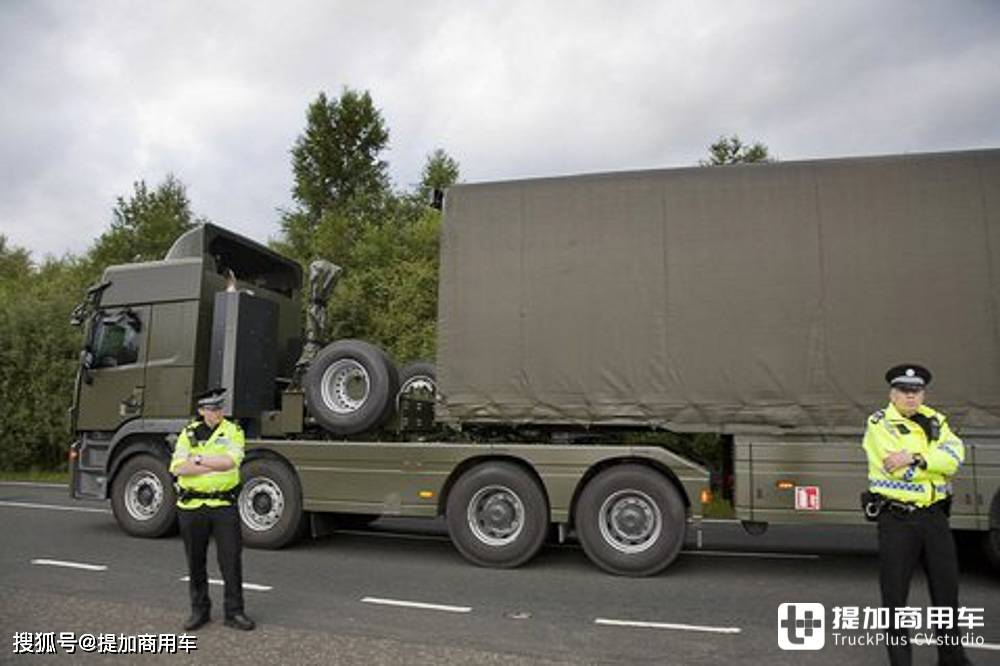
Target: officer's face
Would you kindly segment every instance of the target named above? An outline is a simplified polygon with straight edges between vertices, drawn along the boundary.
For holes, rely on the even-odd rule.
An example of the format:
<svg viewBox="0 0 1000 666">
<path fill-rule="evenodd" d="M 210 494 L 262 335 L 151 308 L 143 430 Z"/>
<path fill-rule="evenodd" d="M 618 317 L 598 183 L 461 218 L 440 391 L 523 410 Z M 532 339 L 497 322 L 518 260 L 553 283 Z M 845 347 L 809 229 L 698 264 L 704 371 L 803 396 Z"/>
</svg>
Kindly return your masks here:
<svg viewBox="0 0 1000 666">
<path fill-rule="evenodd" d="M 906 389 L 892 388 L 890 391 L 890 400 L 897 410 L 904 416 L 910 416 L 916 412 L 919 407 L 923 404 L 925 393 L 923 389 Z"/>
<path fill-rule="evenodd" d="M 223 411 L 221 408 L 213 407 L 201 407 L 199 410 L 199 414 L 208 426 L 213 428 L 219 424 L 223 418 Z"/>
</svg>

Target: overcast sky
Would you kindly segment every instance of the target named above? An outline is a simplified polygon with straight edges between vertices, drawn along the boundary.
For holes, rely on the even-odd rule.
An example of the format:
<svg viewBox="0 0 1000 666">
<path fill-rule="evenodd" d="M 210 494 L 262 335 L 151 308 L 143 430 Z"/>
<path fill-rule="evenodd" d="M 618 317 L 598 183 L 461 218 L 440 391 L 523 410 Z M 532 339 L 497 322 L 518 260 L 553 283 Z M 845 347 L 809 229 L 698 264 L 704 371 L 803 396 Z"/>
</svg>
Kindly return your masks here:
<svg viewBox="0 0 1000 666">
<path fill-rule="evenodd" d="M 83 252 L 108 225 L 116 196 L 127 195 L 136 179 L 155 185 L 171 172 L 187 185 L 194 212 L 262 241 L 278 233 L 278 209 L 291 206 L 289 150 L 304 125 L 304 108 L 322 90 L 336 96 L 344 86 L 370 91 L 390 130 L 389 168 L 397 188 L 416 184 L 427 153 L 441 146 L 459 161 L 465 182 L 584 172 L 692 165 L 705 156 L 707 145 L 723 133 L 764 141 L 781 160 L 1000 146 L 1000 1 L 879 2 L 868 0 L 690 2 L 594 1 L 328 2 L 87 1 L 33 2 L 2 0 L 0 4 L 0 234 L 41 256 Z"/>
</svg>

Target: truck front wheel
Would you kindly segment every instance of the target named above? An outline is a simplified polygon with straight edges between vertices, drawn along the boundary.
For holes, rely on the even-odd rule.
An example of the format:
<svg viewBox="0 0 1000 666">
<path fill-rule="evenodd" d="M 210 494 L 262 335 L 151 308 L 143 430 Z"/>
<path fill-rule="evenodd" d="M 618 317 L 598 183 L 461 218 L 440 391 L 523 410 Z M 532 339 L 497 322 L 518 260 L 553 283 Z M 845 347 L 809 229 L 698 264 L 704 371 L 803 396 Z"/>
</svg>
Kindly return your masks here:
<svg viewBox="0 0 1000 666">
<path fill-rule="evenodd" d="M 446 519 L 452 542 L 464 557 L 479 566 L 508 568 L 516 567 L 530 560 L 542 546 L 547 533 L 548 521 L 548 504 L 544 493 L 536 480 L 516 465 L 503 462 L 492 462 L 479 465 L 464 473 L 455 484 L 447 498 Z"/>
<path fill-rule="evenodd" d="M 164 462 L 151 454 L 138 454 L 127 460 L 116 475 L 111 487 L 111 504 L 113 513 L 120 527 L 130 535 L 151 538 L 161 537 L 172 533 L 176 526 L 176 497 L 173 486 L 173 480 Z"/>
<path fill-rule="evenodd" d="M 302 536 L 308 526 L 308 516 L 302 509 L 301 490 L 295 474 L 283 462 L 266 458 L 259 458 L 246 462 L 242 467 L 243 484 L 238 500 L 238 505 L 242 526 L 242 536 L 244 543 L 251 547 L 265 549 L 280 549 Z"/>
<path fill-rule="evenodd" d="M 658 472 L 645 466 L 629 464 L 605 469 L 586 484 L 578 500 L 575 513 L 576 532 L 589 559 L 602 569 L 614 574 L 630 576 L 648 576 L 658 573 L 674 561 L 683 546 L 685 531 L 685 510 L 682 498 L 670 480 Z"/>
</svg>

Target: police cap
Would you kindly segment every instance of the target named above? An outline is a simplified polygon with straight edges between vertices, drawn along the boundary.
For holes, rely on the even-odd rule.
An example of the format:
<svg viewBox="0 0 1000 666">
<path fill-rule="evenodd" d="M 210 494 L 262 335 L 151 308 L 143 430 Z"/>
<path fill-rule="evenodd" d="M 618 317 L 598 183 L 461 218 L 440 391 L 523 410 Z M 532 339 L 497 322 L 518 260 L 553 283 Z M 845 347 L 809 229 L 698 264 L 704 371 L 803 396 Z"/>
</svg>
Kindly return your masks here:
<svg viewBox="0 0 1000 666">
<path fill-rule="evenodd" d="M 226 388 L 213 388 L 194 396 L 198 407 L 218 407 L 222 405 L 226 392 Z"/>
<path fill-rule="evenodd" d="M 932 377 L 932 373 L 926 368 L 920 365 L 914 364 L 903 364 L 892 367 L 885 373 L 885 379 L 890 386 L 896 388 L 916 388 L 921 389 L 930 384 Z"/>
</svg>

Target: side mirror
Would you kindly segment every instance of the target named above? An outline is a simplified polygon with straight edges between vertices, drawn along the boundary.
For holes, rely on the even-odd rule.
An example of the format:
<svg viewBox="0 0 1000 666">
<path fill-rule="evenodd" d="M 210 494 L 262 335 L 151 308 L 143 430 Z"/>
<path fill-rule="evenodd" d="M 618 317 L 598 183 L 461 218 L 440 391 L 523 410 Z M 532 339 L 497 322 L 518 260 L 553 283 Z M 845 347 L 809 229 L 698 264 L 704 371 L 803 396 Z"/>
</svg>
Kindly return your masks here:
<svg viewBox="0 0 1000 666">
<path fill-rule="evenodd" d="M 81 353 L 81 372 L 83 380 L 88 385 L 93 383 L 93 378 L 92 371 L 94 360 L 94 354 L 88 349 L 84 349 Z"/>
</svg>

